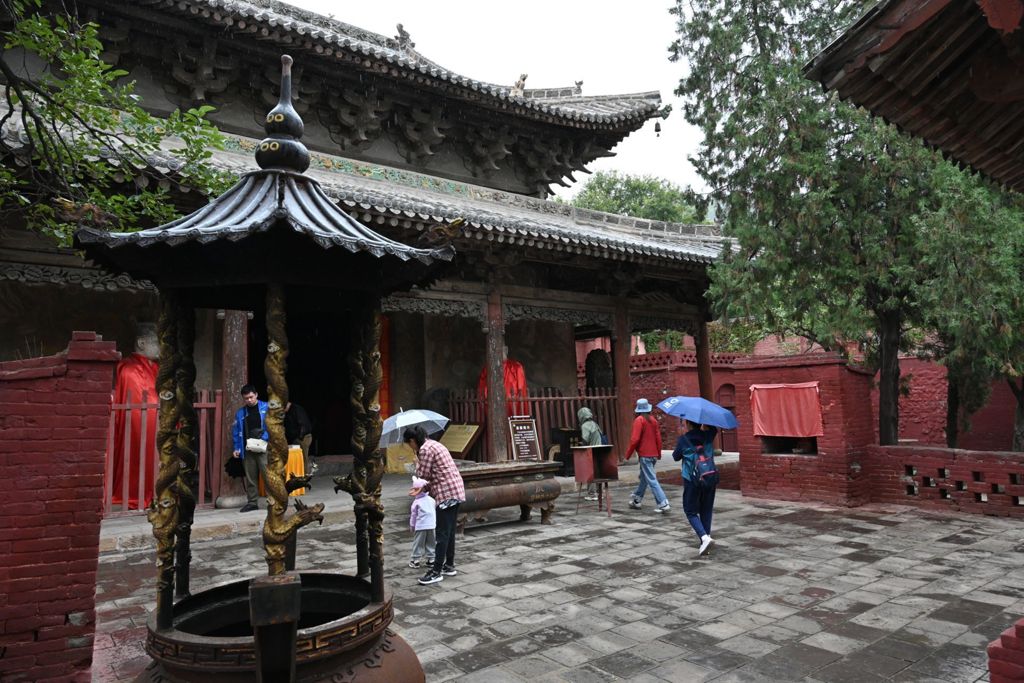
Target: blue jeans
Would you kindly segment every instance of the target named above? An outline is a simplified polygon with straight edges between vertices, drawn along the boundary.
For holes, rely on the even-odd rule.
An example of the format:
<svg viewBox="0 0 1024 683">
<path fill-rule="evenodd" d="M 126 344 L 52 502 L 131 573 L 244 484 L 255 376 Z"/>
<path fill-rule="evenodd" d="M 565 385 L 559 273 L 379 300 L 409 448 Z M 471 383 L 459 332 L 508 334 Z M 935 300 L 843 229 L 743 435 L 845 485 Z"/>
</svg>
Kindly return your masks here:
<svg viewBox="0 0 1024 683">
<path fill-rule="evenodd" d="M 703 487 L 692 483 L 684 478 L 683 485 L 683 509 L 686 516 L 693 529 L 699 538 L 711 534 L 712 515 L 716 489 L 715 487 Z"/>
<path fill-rule="evenodd" d="M 656 505 L 661 506 L 667 503 L 667 498 L 662 489 L 655 475 L 654 469 L 658 459 L 654 457 L 639 457 L 640 469 L 639 483 L 632 495 L 635 500 L 641 501 L 648 487 L 651 489 L 654 496 Z"/>
</svg>

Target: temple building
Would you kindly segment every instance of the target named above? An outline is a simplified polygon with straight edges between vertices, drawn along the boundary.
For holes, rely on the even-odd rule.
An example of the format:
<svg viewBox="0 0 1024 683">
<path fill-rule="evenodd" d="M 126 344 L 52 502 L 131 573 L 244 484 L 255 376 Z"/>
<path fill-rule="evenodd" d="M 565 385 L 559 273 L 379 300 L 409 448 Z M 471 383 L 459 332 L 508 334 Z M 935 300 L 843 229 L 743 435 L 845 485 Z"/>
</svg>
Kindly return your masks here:
<svg viewBox="0 0 1024 683">
<path fill-rule="evenodd" d="M 615 440 L 626 433 L 633 408 L 628 388 L 631 333 L 653 329 L 682 329 L 696 338 L 702 393 L 711 393 L 706 270 L 721 251 L 722 239 L 715 225 L 679 225 L 583 210 L 550 199 L 552 186 L 569 184 L 596 159 L 610 155 L 620 140 L 668 114 L 657 92 L 589 96 L 578 87 L 540 89 L 485 83 L 450 71 L 419 54 L 405 30 L 390 38 L 277 2 L 233 0 L 143 0 L 127 3 L 81 0 L 78 10 L 101 27 L 105 60 L 127 71 L 145 108 L 157 115 L 204 104 L 217 107 L 208 117 L 227 137 L 227 148 L 214 153 L 213 164 L 238 175 L 254 169 L 253 155 L 268 107 L 278 99 L 278 57 L 286 52 L 295 58 L 293 97 L 305 124 L 303 140 L 313 154 L 309 172 L 341 208 L 382 235 L 415 247 L 452 243 L 457 256 L 431 286 L 389 296 L 382 304 L 387 317 L 383 351 L 386 374 L 381 406 L 386 415 L 405 408 L 476 404 L 476 415 L 504 415 L 545 405 L 578 403 L 575 341 L 612 337 L 610 357 L 594 364 L 593 387 L 605 390 L 607 430 Z M 150 284 L 113 276 L 15 225 L 4 225 L 0 247 L 0 360 L 46 354 L 64 348 L 72 329 L 95 330 L 127 352 L 132 347 L 135 324 L 156 319 L 156 295 Z M 295 363 L 289 366 L 291 396 L 311 412 L 321 454 L 345 453 L 349 443 L 346 321 L 318 316 L 317 301 L 310 301 L 287 321 Z M 205 310 L 197 320 L 197 387 L 224 389 L 225 415 L 230 415 L 243 382 L 263 386 L 264 323 L 245 311 Z M 124 170 L 124 183 L 162 182 L 185 213 L 208 201 L 175 182 L 170 155 L 152 158 L 150 168 Z M 489 420 L 479 459 L 502 460 L 509 458 L 507 420 Z M 521 369 L 525 386 L 538 401 L 507 401 L 503 384 L 509 362 Z M 3 58 L 19 68 L 40 68 L 9 51 Z"/>
</svg>

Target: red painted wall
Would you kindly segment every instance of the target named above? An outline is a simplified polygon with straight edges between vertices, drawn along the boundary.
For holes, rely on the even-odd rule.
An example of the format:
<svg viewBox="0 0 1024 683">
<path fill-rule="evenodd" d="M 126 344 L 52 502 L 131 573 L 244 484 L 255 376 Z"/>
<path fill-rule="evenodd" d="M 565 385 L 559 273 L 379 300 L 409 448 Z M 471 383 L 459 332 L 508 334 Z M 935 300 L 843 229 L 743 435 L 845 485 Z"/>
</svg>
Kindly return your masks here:
<svg viewBox="0 0 1024 683">
<path fill-rule="evenodd" d="M 89 681 L 95 623 L 95 586 L 103 493 L 104 456 L 114 370 L 120 356 L 113 342 L 105 342 L 93 332 L 75 332 L 65 352 L 52 356 L 0 363 L 0 476 L 13 496 L 0 515 L 0 681 Z"/>
<path fill-rule="evenodd" d="M 924 444 L 945 446 L 945 419 L 947 403 L 946 369 L 937 363 L 904 356 L 900 361 L 901 377 L 906 384 L 907 394 L 900 397 L 899 436 L 902 441 L 914 441 Z M 971 429 L 960 437 L 960 445 L 975 450 L 1007 450 L 1011 448 L 1015 406 L 1015 399 L 1005 381 L 997 381 L 992 383 L 992 393 L 986 405 L 971 417 Z M 872 393 L 872 409 L 877 417 L 878 403 L 878 393 L 876 388 Z M 877 419 L 875 431 L 877 437 Z"/>
</svg>

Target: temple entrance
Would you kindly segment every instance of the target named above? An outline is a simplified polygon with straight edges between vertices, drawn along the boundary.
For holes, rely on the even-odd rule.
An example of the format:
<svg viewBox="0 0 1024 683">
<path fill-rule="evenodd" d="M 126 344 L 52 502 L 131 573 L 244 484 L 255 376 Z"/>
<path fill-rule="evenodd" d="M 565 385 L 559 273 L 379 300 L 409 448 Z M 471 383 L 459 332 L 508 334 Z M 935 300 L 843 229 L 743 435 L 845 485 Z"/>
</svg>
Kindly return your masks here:
<svg viewBox="0 0 1024 683">
<path fill-rule="evenodd" d="M 350 402 L 350 384 L 347 361 L 351 343 L 350 318 L 346 312 L 288 311 L 287 332 L 290 348 L 287 377 L 290 399 L 305 408 L 313 423 L 313 440 L 311 451 L 315 456 L 351 454 L 352 420 Z M 263 314 L 259 312 L 249 324 L 249 380 L 258 388 L 261 398 L 266 399 L 266 380 L 263 367 L 267 344 L 267 335 Z"/>
</svg>

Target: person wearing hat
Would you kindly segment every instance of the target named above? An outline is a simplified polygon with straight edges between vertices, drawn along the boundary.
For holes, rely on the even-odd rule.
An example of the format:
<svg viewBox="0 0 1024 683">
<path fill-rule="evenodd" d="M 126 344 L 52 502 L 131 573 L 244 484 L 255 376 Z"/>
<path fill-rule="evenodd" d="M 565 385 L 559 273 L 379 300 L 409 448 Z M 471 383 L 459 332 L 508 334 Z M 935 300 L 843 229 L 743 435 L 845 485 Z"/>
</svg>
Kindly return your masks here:
<svg viewBox="0 0 1024 683">
<path fill-rule="evenodd" d="M 670 511 L 670 505 L 655 475 L 655 467 L 661 456 L 662 442 L 659 423 L 651 414 L 652 406 L 646 398 L 637 399 L 635 410 L 636 417 L 633 423 L 630 440 L 624 457 L 628 460 L 634 452 L 638 453 L 640 464 L 639 484 L 632 494 L 628 505 L 632 509 L 640 509 L 643 497 L 649 486 L 655 499 L 655 512 L 664 513 Z"/>
<path fill-rule="evenodd" d="M 436 508 L 434 499 L 426 492 L 428 482 L 424 479 L 414 476 L 412 480 L 412 486 L 408 495 L 414 499 L 411 506 L 409 523 L 410 529 L 414 534 L 411 552 L 411 558 L 408 564 L 409 568 L 419 568 L 421 563 L 421 557 L 425 558 L 428 566 L 433 564 L 435 551 Z"/>
</svg>

